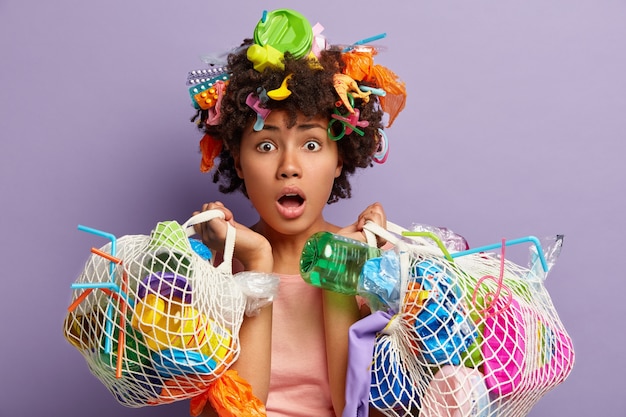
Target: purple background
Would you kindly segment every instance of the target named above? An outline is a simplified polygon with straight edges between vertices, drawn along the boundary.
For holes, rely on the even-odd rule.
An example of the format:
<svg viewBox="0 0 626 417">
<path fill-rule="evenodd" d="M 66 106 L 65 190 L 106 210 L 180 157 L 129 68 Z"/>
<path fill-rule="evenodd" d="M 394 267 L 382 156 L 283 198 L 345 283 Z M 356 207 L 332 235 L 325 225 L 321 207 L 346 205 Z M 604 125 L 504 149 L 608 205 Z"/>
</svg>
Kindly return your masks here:
<svg viewBox="0 0 626 417">
<path fill-rule="evenodd" d="M 78 223 L 117 234 L 147 234 L 159 220 L 185 220 L 203 202 L 222 198 L 246 224 L 255 220 L 248 203 L 239 196 L 221 197 L 207 175 L 199 173 L 198 135 L 190 119 L 193 113 L 185 85 L 186 71 L 203 67 L 199 55 L 230 49 L 251 33 L 263 9 L 292 6 L 323 26 L 332 43 L 348 43 L 383 32 L 389 36 L 377 44 L 388 47 L 376 60 L 395 71 L 408 85 L 408 105 L 388 133 L 392 148 L 388 162 L 356 176 L 354 198 L 329 207 L 326 215 L 339 224 L 349 223 L 371 201 L 383 202 L 390 220 L 407 227 L 416 222 L 449 227 L 466 237 L 472 246 L 496 243 L 502 238 L 566 234 L 564 250 L 546 284 L 576 347 L 577 363 L 569 379 L 542 399 L 530 416 L 585 416 L 622 417 L 626 414 L 625 349 L 626 286 L 623 265 L 626 114 L 626 2 L 617 0 L 403 1 L 311 1 L 297 6 L 291 2 L 123 0 L 94 1 L 70 0 L 44 1 L 0 0 L 0 169 L 3 299 L 1 303 L 0 417 L 31 415 L 77 416 L 82 415 L 151 416 L 188 415 L 188 403 L 138 409 L 122 408 L 91 374 L 79 353 L 62 336 L 62 322 L 70 297 L 70 286 L 82 268 L 90 247 L 105 244 L 102 239 L 77 231 Z"/>
</svg>

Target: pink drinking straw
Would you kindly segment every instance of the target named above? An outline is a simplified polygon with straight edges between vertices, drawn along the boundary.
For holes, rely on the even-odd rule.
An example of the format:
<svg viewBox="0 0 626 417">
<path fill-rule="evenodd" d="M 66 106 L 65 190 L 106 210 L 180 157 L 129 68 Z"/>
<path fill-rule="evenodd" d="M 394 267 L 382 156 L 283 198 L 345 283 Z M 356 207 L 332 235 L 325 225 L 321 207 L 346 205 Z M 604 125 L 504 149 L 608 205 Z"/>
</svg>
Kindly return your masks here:
<svg viewBox="0 0 626 417">
<path fill-rule="evenodd" d="M 504 275 L 504 266 L 506 241 L 502 238 L 500 268 L 499 276 L 497 279 L 491 275 L 486 275 L 479 279 L 475 285 L 472 297 L 472 304 L 476 307 L 479 287 L 484 281 L 489 280 L 495 281 L 497 284 L 497 289 L 495 293 L 489 292 L 485 295 L 486 307 L 483 309 L 478 312 L 483 315 L 485 319 L 494 317 L 500 314 L 509 308 L 513 300 L 513 294 L 510 288 L 505 285 L 503 281 Z M 499 310 L 495 310 L 495 306 L 498 301 L 503 290 L 506 294 L 506 300 L 504 306 Z"/>
</svg>

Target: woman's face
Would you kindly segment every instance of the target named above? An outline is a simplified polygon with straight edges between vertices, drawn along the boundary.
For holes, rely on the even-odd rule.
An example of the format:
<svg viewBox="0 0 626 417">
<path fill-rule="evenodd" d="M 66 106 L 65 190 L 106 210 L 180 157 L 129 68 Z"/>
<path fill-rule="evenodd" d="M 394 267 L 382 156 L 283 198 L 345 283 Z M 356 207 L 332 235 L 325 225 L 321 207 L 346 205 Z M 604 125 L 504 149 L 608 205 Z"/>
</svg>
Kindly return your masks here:
<svg viewBox="0 0 626 417">
<path fill-rule="evenodd" d="M 238 176 L 244 180 L 248 196 L 264 223 L 278 233 L 290 235 L 310 232 L 324 223 L 322 213 L 331 192 L 335 178 L 340 175 L 342 167 L 336 143 L 327 137 L 328 118 L 320 117 L 307 119 L 300 113 L 294 126 L 287 128 L 287 116 L 284 111 L 273 110 L 266 119 L 262 130 L 254 131 L 250 125 L 242 136 L 239 152 L 234 158 Z"/>
</svg>

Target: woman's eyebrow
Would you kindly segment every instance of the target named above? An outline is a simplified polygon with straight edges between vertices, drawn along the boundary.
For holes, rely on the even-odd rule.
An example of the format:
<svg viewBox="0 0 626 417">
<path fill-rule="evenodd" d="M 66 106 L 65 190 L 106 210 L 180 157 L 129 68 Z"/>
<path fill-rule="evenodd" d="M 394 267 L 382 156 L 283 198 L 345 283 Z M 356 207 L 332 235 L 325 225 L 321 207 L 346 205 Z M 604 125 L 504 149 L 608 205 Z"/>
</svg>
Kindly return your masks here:
<svg viewBox="0 0 626 417">
<path fill-rule="evenodd" d="M 326 130 L 326 126 L 325 126 L 320 123 L 315 122 L 311 122 L 309 123 L 305 123 L 299 124 L 295 126 L 296 129 L 301 131 L 320 128 L 318 129 Z M 263 130 L 273 131 L 277 131 L 281 129 L 278 126 L 266 123 L 263 127 Z"/>
<path fill-rule="evenodd" d="M 279 130 L 279 127 L 274 125 L 269 124 L 265 123 L 267 124 L 264 124 L 262 130 L 266 130 L 275 131 Z"/>
<path fill-rule="evenodd" d="M 326 126 L 316 122 L 312 122 L 310 123 L 305 123 L 297 125 L 297 129 L 300 130 L 306 130 L 319 128 L 320 129 L 326 130 Z"/>
</svg>

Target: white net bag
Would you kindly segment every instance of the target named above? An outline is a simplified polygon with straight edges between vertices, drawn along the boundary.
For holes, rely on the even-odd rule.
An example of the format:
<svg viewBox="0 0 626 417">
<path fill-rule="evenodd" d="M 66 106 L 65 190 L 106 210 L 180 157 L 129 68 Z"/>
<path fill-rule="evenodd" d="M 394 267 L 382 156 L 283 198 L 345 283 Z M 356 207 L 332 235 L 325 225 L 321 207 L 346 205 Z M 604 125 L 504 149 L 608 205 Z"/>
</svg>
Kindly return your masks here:
<svg viewBox="0 0 626 417">
<path fill-rule="evenodd" d="M 367 224 L 368 231 L 395 243 L 395 248 L 382 254 L 395 260 L 387 265 L 397 265 L 395 272 L 385 271 L 378 276 L 398 275 L 399 299 L 395 305 L 377 296 L 375 305 L 394 306 L 384 313 L 388 315 L 383 328 L 371 327 L 367 330 L 373 338 L 373 358 L 370 362 L 369 404 L 388 416 L 455 417 L 524 417 L 545 393 L 562 382 L 570 374 L 574 361 L 573 346 L 543 283 L 550 266 L 538 240 L 530 237 L 466 251 L 448 252 L 437 236 L 430 232 L 410 232 L 390 223 L 391 233 L 374 224 Z M 505 246 L 528 242 L 532 243 L 533 262 L 526 268 L 504 258 Z M 354 409 L 349 403 L 343 416 L 352 415 Z M 356 415 L 366 415 L 362 406 Z M 372 294 L 362 293 L 367 299 L 372 300 Z M 500 247 L 500 254 L 488 251 Z M 561 239 L 554 242 L 560 250 Z"/>
<path fill-rule="evenodd" d="M 193 225 L 224 215 L 219 211 L 207 211 L 194 216 L 182 225 L 172 221 L 158 223 L 150 235 L 127 235 L 120 238 L 89 228 L 82 229 L 108 238 L 112 241 L 99 249 L 93 249 L 81 274 L 73 285 L 73 295 L 64 324 L 64 336 L 84 357 L 91 371 L 124 406 L 133 407 L 163 404 L 198 396 L 223 375 L 238 356 L 240 350 L 238 336 L 249 299 L 244 288 L 236 283 L 232 273 L 232 257 L 234 249 L 235 229 L 229 225 L 224 252 L 224 261 L 216 268 L 211 262 L 211 252 L 200 242 L 189 237 L 193 235 Z"/>
</svg>

